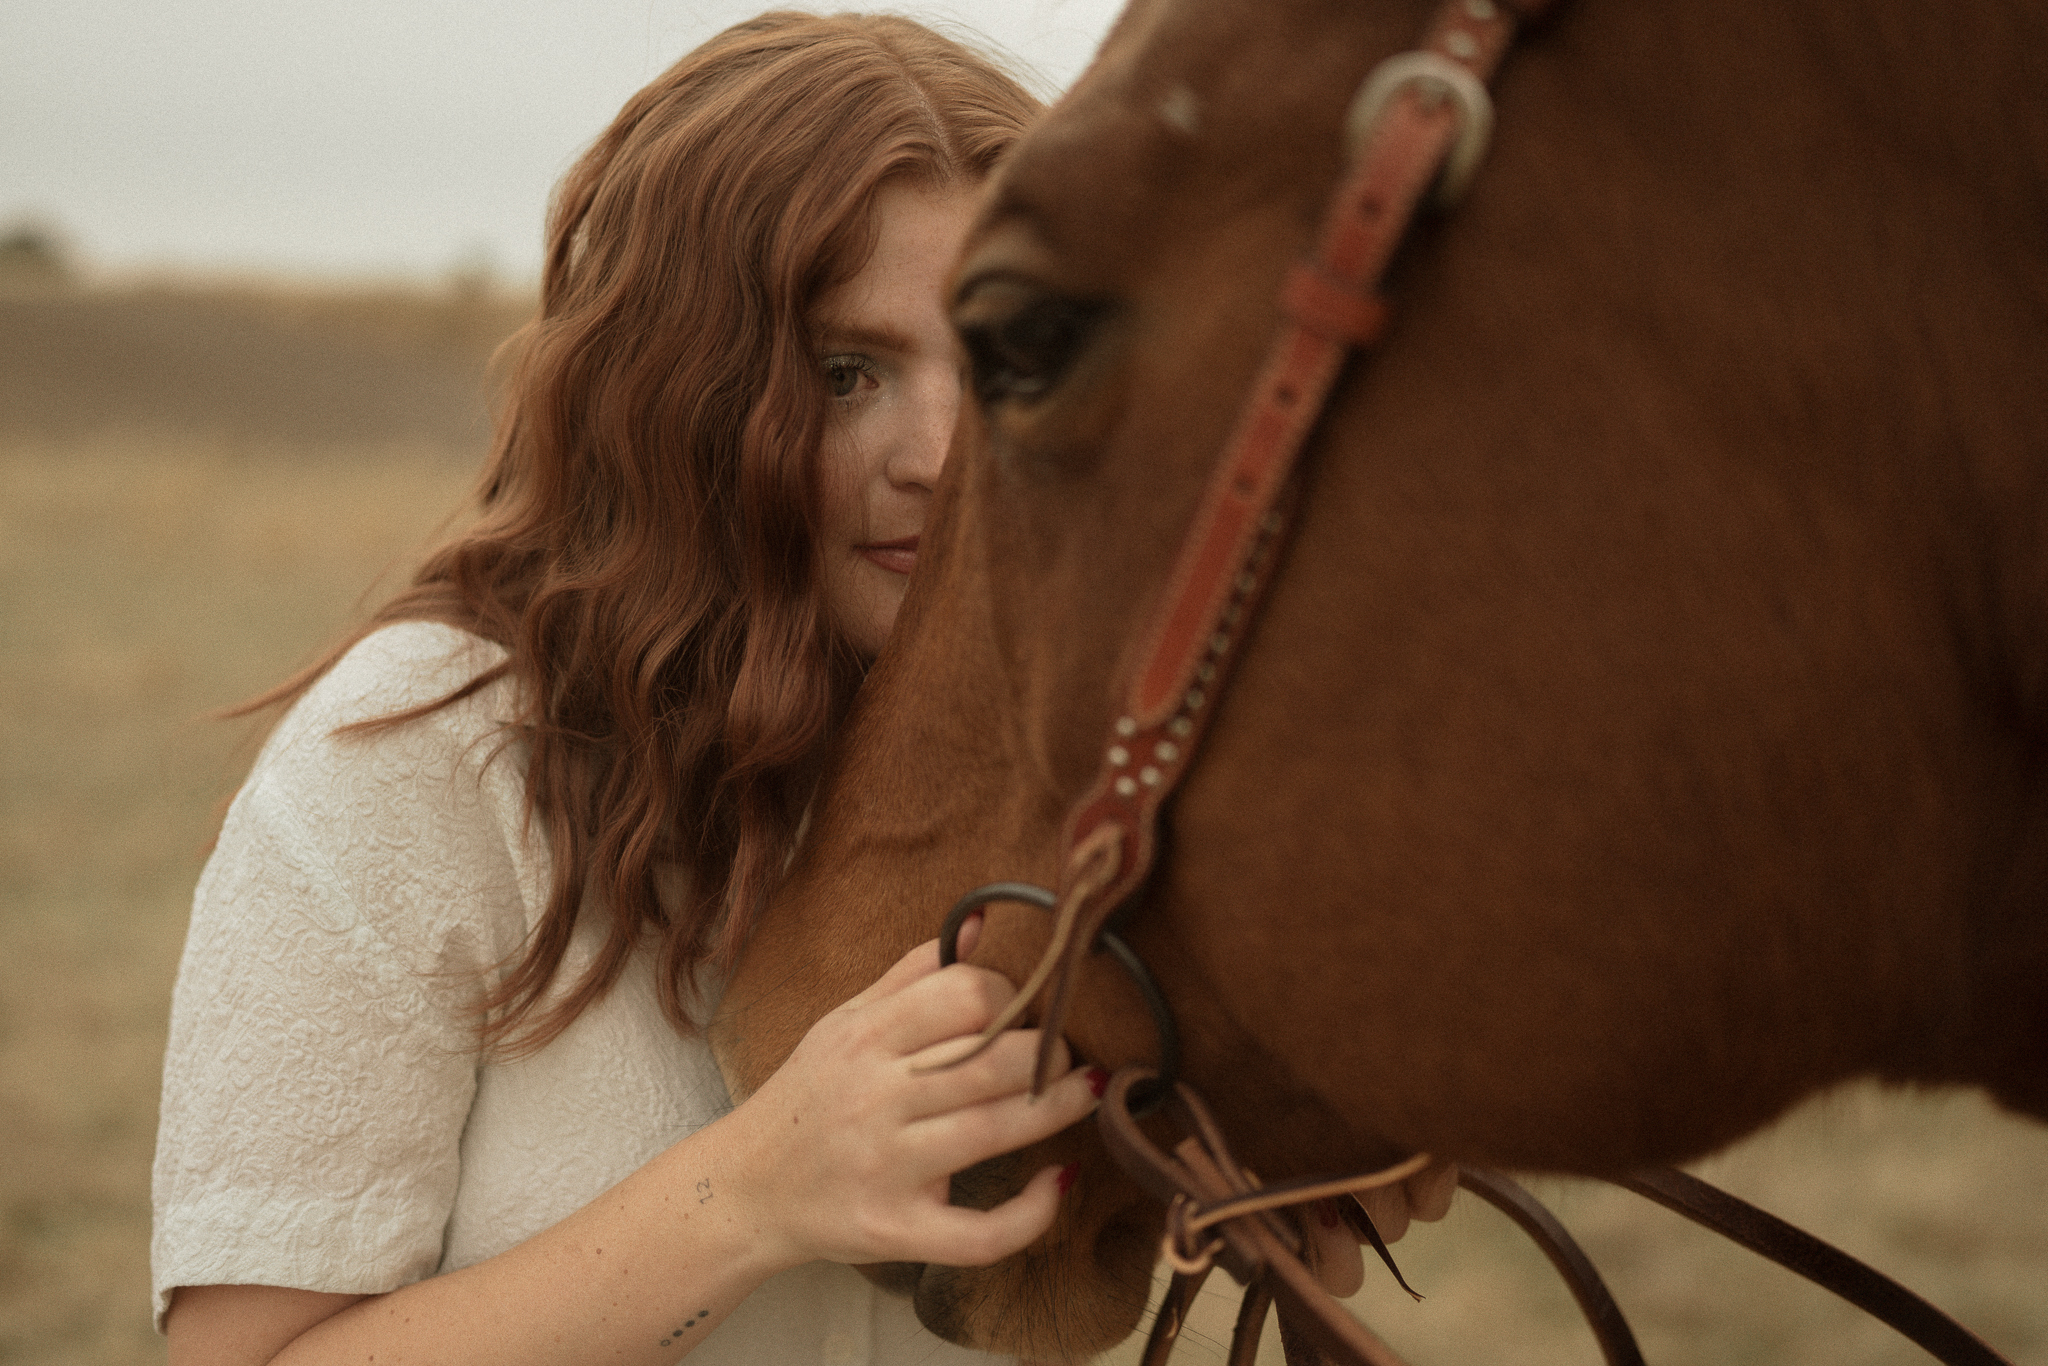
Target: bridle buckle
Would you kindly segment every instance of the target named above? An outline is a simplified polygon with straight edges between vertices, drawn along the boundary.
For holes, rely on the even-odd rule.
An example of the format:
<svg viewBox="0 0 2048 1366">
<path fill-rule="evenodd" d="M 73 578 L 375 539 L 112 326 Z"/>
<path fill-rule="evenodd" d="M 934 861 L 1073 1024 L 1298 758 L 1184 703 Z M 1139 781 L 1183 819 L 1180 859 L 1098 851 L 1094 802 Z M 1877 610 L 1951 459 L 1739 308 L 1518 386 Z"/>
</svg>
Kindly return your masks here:
<svg viewBox="0 0 2048 1366">
<path fill-rule="evenodd" d="M 1435 51 L 1422 50 L 1399 53 L 1377 65 L 1360 86 L 1345 117 L 1344 134 L 1348 153 L 1355 158 L 1364 148 L 1394 97 L 1413 85 L 1428 109 L 1447 101 L 1457 108 L 1458 133 L 1446 156 L 1433 189 L 1435 201 L 1441 209 L 1454 205 L 1466 192 L 1489 143 L 1494 119 L 1492 102 L 1484 82 L 1462 63 Z"/>
</svg>

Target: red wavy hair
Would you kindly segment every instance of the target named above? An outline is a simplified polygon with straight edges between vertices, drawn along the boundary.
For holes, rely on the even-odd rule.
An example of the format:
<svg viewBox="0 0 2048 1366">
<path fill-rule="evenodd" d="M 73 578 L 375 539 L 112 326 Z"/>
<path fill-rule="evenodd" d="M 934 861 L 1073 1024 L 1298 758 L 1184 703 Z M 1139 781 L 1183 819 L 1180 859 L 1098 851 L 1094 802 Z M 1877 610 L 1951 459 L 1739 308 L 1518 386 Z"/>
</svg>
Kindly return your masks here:
<svg viewBox="0 0 2048 1366">
<path fill-rule="evenodd" d="M 815 459 L 830 407 L 807 314 L 822 292 L 857 273 L 875 243 L 871 204 L 882 183 L 907 178 L 939 188 L 982 179 L 1040 106 L 1019 84 L 978 54 L 905 18 L 771 13 L 721 32 L 636 94 L 556 189 L 539 316 L 507 345 L 516 357 L 473 527 L 432 555 L 411 584 L 325 660 L 251 706 L 293 699 L 369 630 L 401 620 L 445 620 L 503 645 L 509 658 L 447 698 L 367 725 L 396 726 L 509 676 L 518 681 L 530 815 L 544 822 L 554 865 L 548 907 L 521 955 L 484 999 L 483 1042 L 515 1054 L 538 1049 L 609 989 L 644 936 L 658 935 L 661 1009 L 686 1034 L 697 966 L 732 967 L 758 909 L 792 854 L 825 746 L 860 676 L 861 664 L 824 611 L 814 550 L 819 494 Z M 580 914 L 604 915 L 608 936 L 587 974 L 542 1011 Z"/>
</svg>

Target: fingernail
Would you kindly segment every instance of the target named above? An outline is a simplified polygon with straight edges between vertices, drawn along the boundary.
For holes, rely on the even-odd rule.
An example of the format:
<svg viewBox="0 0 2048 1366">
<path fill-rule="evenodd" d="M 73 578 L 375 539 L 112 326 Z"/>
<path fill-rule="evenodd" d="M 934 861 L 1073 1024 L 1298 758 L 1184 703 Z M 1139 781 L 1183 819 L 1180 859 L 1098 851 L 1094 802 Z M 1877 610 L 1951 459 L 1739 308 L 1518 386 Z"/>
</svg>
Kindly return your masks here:
<svg viewBox="0 0 2048 1366">
<path fill-rule="evenodd" d="M 955 941 L 958 958 L 964 959 L 968 957 L 978 943 L 983 923 L 984 913 L 979 910 L 974 910 L 964 920 Z"/>
<path fill-rule="evenodd" d="M 1093 1095 L 1098 1099 L 1103 1097 L 1110 1079 L 1110 1074 L 1103 1068 L 1097 1066 L 1090 1068 L 1087 1074 L 1087 1081 Z"/>
<path fill-rule="evenodd" d="M 1327 1200 L 1317 1202 L 1317 1211 L 1322 1226 L 1326 1229 L 1334 1229 L 1340 1226 L 1342 1222 L 1341 1216 L 1333 1204 Z"/>
<path fill-rule="evenodd" d="M 1079 1163 L 1069 1163 L 1061 1169 L 1057 1184 L 1059 1194 L 1063 1196 L 1071 1189 L 1078 1175 Z"/>
</svg>

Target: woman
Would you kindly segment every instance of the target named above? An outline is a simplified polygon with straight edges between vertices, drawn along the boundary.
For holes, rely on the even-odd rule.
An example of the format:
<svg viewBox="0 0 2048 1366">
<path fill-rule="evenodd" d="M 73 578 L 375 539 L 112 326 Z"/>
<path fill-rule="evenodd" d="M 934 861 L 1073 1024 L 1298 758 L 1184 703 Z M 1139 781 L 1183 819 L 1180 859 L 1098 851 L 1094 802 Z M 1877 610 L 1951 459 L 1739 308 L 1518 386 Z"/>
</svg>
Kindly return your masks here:
<svg viewBox="0 0 2048 1366">
<path fill-rule="evenodd" d="M 904 20 L 776 15 L 728 29 L 643 90 L 570 173 L 553 208 L 541 317 L 525 332 L 476 527 L 443 549 L 357 639 L 276 696 L 293 702 L 234 804 L 199 890 L 173 1014 L 156 1176 L 156 1285 L 174 1363 L 366 1361 L 944 1361 L 955 1355 L 841 1264 L 895 1260 L 981 1263 L 1012 1253 L 1048 1226 L 1067 1175 L 1048 1168 L 1006 1205 L 984 1213 L 947 1205 L 948 1174 L 1061 1129 L 1091 1109 L 1100 1075 L 1072 1073 L 1030 1104 L 1028 1034 L 957 1070 L 915 1070 L 993 1016 L 1009 986 L 923 948 L 818 1027 L 759 1094 L 732 1108 L 698 1032 L 757 906 L 794 850 L 823 744 L 894 618 L 959 398 L 959 369 L 940 291 L 978 184 L 1036 105 L 983 59 Z"/>
</svg>

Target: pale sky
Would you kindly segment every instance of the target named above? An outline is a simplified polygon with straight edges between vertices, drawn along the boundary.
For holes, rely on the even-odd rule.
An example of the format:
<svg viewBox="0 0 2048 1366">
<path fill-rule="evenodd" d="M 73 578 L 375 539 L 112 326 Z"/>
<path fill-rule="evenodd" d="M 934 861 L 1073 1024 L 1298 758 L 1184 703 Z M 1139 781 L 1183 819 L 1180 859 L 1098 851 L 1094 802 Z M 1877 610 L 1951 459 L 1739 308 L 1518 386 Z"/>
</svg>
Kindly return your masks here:
<svg viewBox="0 0 2048 1366">
<path fill-rule="evenodd" d="M 485 259 L 507 280 L 537 276 L 542 213 L 551 185 L 633 91 L 699 41 L 773 3 L 769 0 L 80 0 L 7 0 L 0 4 L 0 229 L 30 217 L 62 229 L 90 268 L 121 273 L 143 270 L 249 271 L 335 277 L 437 277 L 457 265 Z M 967 28 L 1044 95 L 1066 88 L 1085 66 L 1123 0 L 947 0 L 885 6 L 923 20 Z"/>
</svg>

